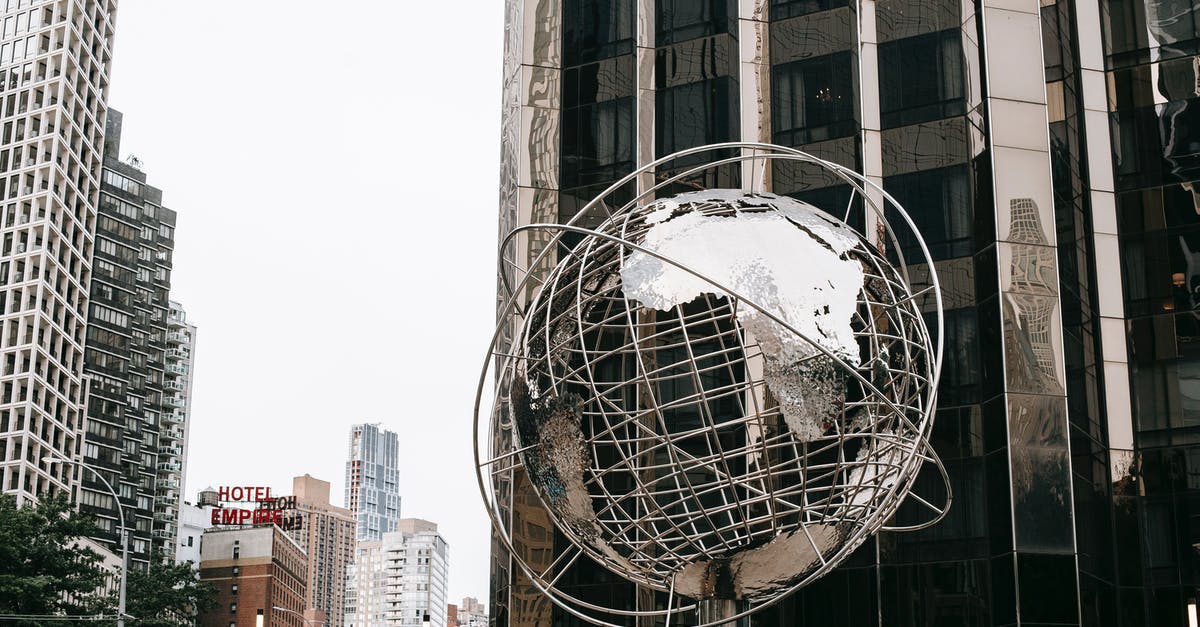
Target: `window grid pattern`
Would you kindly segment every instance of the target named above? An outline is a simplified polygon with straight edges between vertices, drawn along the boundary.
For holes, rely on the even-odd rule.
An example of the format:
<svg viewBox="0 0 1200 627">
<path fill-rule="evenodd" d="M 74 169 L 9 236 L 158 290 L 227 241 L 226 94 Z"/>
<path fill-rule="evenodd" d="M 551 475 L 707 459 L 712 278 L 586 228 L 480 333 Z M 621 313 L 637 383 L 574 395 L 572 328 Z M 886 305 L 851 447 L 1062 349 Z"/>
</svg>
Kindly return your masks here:
<svg viewBox="0 0 1200 627">
<path fill-rule="evenodd" d="M 104 168 L 102 172 L 95 235 L 96 259 L 107 264 L 93 275 L 84 368 L 89 380 L 87 415 L 89 424 L 83 461 L 116 479 L 111 483 L 120 490 L 127 521 L 131 527 L 131 560 L 148 563 L 153 546 L 173 555 L 178 531 L 178 504 L 182 476 L 183 434 L 177 431 L 172 406 L 174 383 L 168 381 L 167 352 L 186 357 L 188 349 L 175 343 L 168 349 L 168 298 L 173 246 L 174 212 L 160 206 L 161 192 L 145 183 L 146 175 L 133 166 L 118 160 L 122 115 L 110 110 L 106 124 Z M 105 487 L 89 474 L 81 478 L 80 494 L 105 492 Z M 98 517 L 117 518 L 116 508 L 82 508 Z M 116 544 L 120 538 L 116 533 L 102 538 Z M 107 425 L 103 433 L 89 425 Z"/>
<path fill-rule="evenodd" d="M 85 421 L 84 348 L 100 175 L 115 3 L 108 0 L 5 0 L 0 3 L 0 361 L 0 488 L 22 502 L 70 490 L 81 473 L 76 467 L 45 464 L 46 456 L 74 458 L 80 453 Z"/>
</svg>

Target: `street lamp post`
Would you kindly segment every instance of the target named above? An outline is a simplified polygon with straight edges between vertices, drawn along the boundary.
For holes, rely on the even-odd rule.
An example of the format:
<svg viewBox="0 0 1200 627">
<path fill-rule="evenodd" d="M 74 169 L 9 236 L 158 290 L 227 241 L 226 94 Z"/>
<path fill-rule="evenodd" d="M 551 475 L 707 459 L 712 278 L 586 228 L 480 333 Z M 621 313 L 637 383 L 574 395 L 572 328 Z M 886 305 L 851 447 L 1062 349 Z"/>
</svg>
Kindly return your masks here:
<svg viewBox="0 0 1200 627">
<path fill-rule="evenodd" d="M 303 614 L 290 609 L 279 606 L 272 606 L 273 610 L 279 611 L 296 615 L 305 623 L 319 623 L 322 625 L 326 625 L 325 621 L 320 621 L 313 619 L 305 618 Z"/>
<path fill-rule="evenodd" d="M 126 607 L 126 589 L 128 562 L 128 530 L 125 524 L 123 508 L 118 494 L 100 472 L 93 467 L 85 463 L 56 457 L 44 457 L 43 461 L 48 464 L 60 463 L 76 465 L 93 473 L 113 497 L 118 511 L 122 550 L 121 578 L 119 588 L 117 627 L 125 627 Z"/>
</svg>

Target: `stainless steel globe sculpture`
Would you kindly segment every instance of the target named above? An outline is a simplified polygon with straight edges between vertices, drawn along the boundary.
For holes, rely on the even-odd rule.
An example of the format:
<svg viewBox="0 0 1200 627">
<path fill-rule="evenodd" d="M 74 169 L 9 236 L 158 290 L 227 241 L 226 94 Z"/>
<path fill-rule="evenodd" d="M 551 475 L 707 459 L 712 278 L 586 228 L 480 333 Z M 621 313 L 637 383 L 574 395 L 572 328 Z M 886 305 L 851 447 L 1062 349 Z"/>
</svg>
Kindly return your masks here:
<svg viewBox="0 0 1200 627">
<path fill-rule="evenodd" d="M 596 228 L 559 227 L 553 245 L 568 231 L 582 237 L 547 271 L 514 291 L 495 339 L 512 334 L 498 356 L 498 398 L 492 435 L 507 425 L 512 446 L 479 467 L 520 464 L 554 524 L 580 552 L 634 583 L 690 600 L 736 600 L 753 612 L 826 573 L 893 518 L 926 460 L 945 473 L 929 446 L 940 354 L 925 323 L 929 313 L 940 329 L 940 298 L 934 274 L 923 290 L 914 289 L 895 241 L 872 241 L 829 213 L 797 200 L 759 191 L 708 189 L 625 204 Z M 831 168 L 854 184 L 880 233 L 892 234 L 885 212 L 871 201 L 887 197 L 856 175 L 796 151 L 755 145 L 755 151 L 734 163 L 790 159 Z M 606 625 L 595 613 L 629 613 L 589 605 L 555 589 L 553 573 L 539 570 L 519 564 L 550 597 L 577 615 Z M 946 509 L 914 495 L 940 519 Z M 515 305 L 520 293 L 529 298 L 523 309 Z M 686 609 L 668 604 L 665 614 Z"/>
</svg>

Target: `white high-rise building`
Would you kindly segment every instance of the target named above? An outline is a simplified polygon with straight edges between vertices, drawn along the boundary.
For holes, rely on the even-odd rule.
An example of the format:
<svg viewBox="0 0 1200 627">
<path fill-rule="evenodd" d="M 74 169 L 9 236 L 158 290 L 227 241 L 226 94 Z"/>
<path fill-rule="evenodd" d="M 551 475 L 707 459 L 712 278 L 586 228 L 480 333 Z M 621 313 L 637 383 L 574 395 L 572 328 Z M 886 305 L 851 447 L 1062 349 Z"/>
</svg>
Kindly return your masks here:
<svg viewBox="0 0 1200 627">
<path fill-rule="evenodd" d="M 356 563 L 350 569 L 355 594 L 347 601 L 346 627 L 408 626 L 425 627 L 447 627 L 447 607 L 448 545 L 438 532 L 436 524 L 425 520 L 411 518 L 400 520 L 396 531 L 383 534 L 382 540 L 359 542 Z"/>
<path fill-rule="evenodd" d="M 78 466 L 46 464 L 46 456 L 79 458 L 85 423 L 84 344 L 89 308 L 89 293 L 116 6 L 115 0 L 4 0 L 0 6 L 0 176 L 0 488 L 23 501 L 71 489 L 81 472 Z"/>
<path fill-rule="evenodd" d="M 384 544 L 382 540 L 357 541 L 353 562 L 347 568 L 344 626 L 349 627 L 368 627 L 384 624 L 386 613 L 383 595 L 386 583 L 386 574 L 384 566 Z"/>
<path fill-rule="evenodd" d="M 194 356 L 197 327 L 187 321 L 186 312 L 178 302 L 170 301 L 165 342 L 162 412 L 160 425 L 157 472 L 157 486 L 154 505 L 154 526 L 156 542 L 161 542 L 166 546 L 183 539 L 181 526 L 180 495 L 185 493 Z"/>
</svg>

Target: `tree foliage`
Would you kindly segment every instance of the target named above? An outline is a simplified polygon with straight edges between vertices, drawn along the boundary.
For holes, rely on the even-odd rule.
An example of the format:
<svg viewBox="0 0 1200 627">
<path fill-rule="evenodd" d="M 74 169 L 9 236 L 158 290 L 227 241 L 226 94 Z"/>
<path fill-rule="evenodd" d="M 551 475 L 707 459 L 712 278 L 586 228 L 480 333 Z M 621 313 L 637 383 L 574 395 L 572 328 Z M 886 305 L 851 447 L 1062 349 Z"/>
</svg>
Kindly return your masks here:
<svg viewBox="0 0 1200 627">
<path fill-rule="evenodd" d="M 129 625 L 139 627 L 165 627 L 188 626 L 195 624 L 193 616 L 215 606 L 215 590 L 210 584 L 199 581 L 196 568 L 191 562 L 177 564 L 156 554 L 147 570 L 131 570 L 127 587 L 127 615 L 134 617 L 127 621 Z"/>
<path fill-rule="evenodd" d="M 57 614 L 76 615 L 94 614 L 98 606 L 98 591 L 104 582 L 105 574 L 98 564 L 99 556 L 93 551 L 76 543 L 78 538 L 96 535 L 97 529 L 91 519 L 76 513 L 66 497 L 44 498 L 35 506 L 18 507 L 14 495 L 0 495 L 0 614 L 35 615 Z"/>
<path fill-rule="evenodd" d="M 98 530 L 91 518 L 76 512 L 65 497 L 46 498 L 36 505 L 18 507 L 13 495 L 0 495 L 0 615 L 41 616 L 51 615 L 90 616 L 100 615 L 115 616 L 118 608 L 117 578 L 105 587 L 107 574 L 100 565 L 100 558 L 95 552 L 79 543 L 79 539 L 97 535 Z M 127 586 L 127 624 L 150 627 L 194 626 L 196 614 L 215 606 L 215 588 L 198 580 L 195 566 L 190 563 L 178 564 L 157 554 L 145 570 L 130 564 Z M 9 625 L 40 625 L 40 621 L 32 618 L 27 621 L 5 622 Z"/>
</svg>

